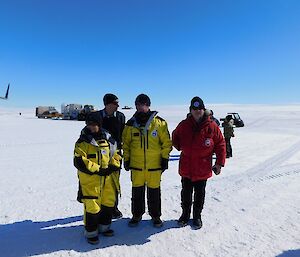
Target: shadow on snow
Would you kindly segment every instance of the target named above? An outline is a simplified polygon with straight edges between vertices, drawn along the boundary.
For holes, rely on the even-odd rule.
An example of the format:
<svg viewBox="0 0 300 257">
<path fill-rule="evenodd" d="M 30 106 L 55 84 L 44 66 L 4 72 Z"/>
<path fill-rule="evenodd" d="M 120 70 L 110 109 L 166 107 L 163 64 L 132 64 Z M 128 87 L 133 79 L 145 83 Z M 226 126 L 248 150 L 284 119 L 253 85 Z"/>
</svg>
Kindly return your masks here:
<svg viewBox="0 0 300 257">
<path fill-rule="evenodd" d="M 1 254 L 6 257 L 15 256 L 28 256 L 51 253 L 63 250 L 73 250 L 79 252 L 85 252 L 97 249 L 101 249 L 118 245 L 120 246 L 125 245 L 143 245 L 150 241 L 151 236 L 169 229 L 178 228 L 175 220 L 165 221 L 163 228 L 154 228 L 149 220 L 141 221 L 138 227 L 132 228 L 127 226 L 129 219 L 125 218 L 119 220 L 113 221 L 112 227 L 115 231 L 115 237 L 104 237 L 100 235 L 100 242 L 97 246 L 90 245 L 87 243 L 83 235 L 83 225 L 67 225 L 75 222 L 82 221 L 82 216 L 75 216 L 66 218 L 39 222 L 34 222 L 30 220 L 26 220 L 9 224 L 0 224 L 0 228 Z"/>
<path fill-rule="evenodd" d="M 276 256 L 277 257 L 299 257 L 300 255 L 300 249 L 296 249 L 298 250 L 291 250 L 285 251 L 282 253 Z"/>
</svg>

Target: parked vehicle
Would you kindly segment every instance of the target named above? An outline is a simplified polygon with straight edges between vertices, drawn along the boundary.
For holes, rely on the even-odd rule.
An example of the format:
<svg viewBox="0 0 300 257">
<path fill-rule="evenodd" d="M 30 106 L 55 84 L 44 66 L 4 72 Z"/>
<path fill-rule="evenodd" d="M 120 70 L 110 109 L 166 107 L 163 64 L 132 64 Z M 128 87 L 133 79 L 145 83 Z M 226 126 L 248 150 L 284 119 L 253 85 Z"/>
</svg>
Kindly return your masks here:
<svg viewBox="0 0 300 257">
<path fill-rule="evenodd" d="M 230 112 L 232 113 L 227 113 L 227 116 L 231 116 L 234 122 L 234 125 L 237 127 L 244 127 L 244 123 L 242 119 L 241 119 L 239 114 L 235 112 Z M 224 122 L 225 118 L 222 118 L 219 120 Z M 222 126 L 223 128 L 223 124 L 222 122 Z"/>
<path fill-rule="evenodd" d="M 55 108 L 56 107 L 50 106 L 39 106 L 37 107 L 36 108 L 36 116 L 39 118 L 58 118 L 62 117 L 62 114 L 58 112 Z"/>
<path fill-rule="evenodd" d="M 134 108 L 127 106 L 122 107 L 123 110 L 127 110 L 132 109 Z"/>
<path fill-rule="evenodd" d="M 83 109 L 81 104 L 66 104 L 68 105 L 62 104 L 61 107 L 61 111 L 63 115 L 63 119 L 76 120 L 78 120 L 78 117 L 81 110 Z"/>
<path fill-rule="evenodd" d="M 84 105 L 83 109 L 79 112 L 78 116 L 78 120 L 81 121 L 85 121 L 86 119 L 87 114 L 89 114 L 91 112 L 95 111 L 95 109 L 93 105 Z"/>
</svg>

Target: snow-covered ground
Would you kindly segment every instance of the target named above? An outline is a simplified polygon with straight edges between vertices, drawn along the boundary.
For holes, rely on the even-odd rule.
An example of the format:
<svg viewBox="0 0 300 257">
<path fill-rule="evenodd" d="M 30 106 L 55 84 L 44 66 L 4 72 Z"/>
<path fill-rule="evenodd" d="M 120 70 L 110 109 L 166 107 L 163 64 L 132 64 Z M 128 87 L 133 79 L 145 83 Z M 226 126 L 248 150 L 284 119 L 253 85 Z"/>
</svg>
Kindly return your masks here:
<svg viewBox="0 0 300 257">
<path fill-rule="evenodd" d="M 206 200 L 203 212 L 203 229 L 193 231 L 190 226 L 178 228 L 176 222 L 181 213 L 180 202 L 180 177 L 177 172 L 178 161 L 170 162 L 170 169 L 163 174 L 162 185 L 162 207 L 164 226 L 160 229 L 152 228 L 149 215 L 144 215 L 143 220 L 138 228 L 128 228 L 127 223 L 131 215 L 130 208 L 131 186 L 129 173 L 123 170 L 121 178 L 122 196 L 119 206 L 125 217 L 113 222 L 112 228 L 116 231 L 113 238 L 100 238 L 100 244 L 96 246 L 88 245 L 83 237 L 82 212 L 82 205 L 76 202 L 77 188 L 76 170 L 73 166 L 73 148 L 84 122 L 55 120 L 42 120 L 34 117 L 34 110 L 22 110 L 22 116 L 18 110 L 0 108 L 0 257 L 18 256 L 48 255 L 55 256 L 152 256 L 242 256 L 300 256 L 300 105 L 273 106 L 265 105 L 222 105 L 212 104 L 206 106 L 213 109 L 216 117 L 224 117 L 227 112 L 238 111 L 245 122 L 245 127 L 235 129 L 236 137 L 232 139 L 234 157 L 228 160 L 220 176 L 215 176 L 208 181 Z M 170 132 L 174 129 L 178 122 L 185 118 L 187 106 L 167 106 L 156 108 L 160 115 L 168 121 Z M 132 115 L 133 110 L 123 111 L 128 118 Z"/>
</svg>

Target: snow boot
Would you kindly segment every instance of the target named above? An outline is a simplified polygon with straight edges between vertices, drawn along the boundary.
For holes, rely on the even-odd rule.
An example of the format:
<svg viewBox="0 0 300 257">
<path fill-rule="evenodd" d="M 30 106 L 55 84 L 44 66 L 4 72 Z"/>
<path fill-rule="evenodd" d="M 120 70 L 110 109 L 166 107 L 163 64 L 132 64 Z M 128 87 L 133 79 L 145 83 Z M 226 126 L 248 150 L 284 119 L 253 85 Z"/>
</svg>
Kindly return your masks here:
<svg viewBox="0 0 300 257">
<path fill-rule="evenodd" d="M 138 226 L 139 222 L 140 222 L 142 217 L 140 216 L 141 217 L 137 217 L 133 216 L 131 220 L 128 222 L 128 226 L 130 227 L 134 227 Z"/>
<path fill-rule="evenodd" d="M 94 237 L 86 238 L 88 243 L 94 245 L 98 244 L 99 242 L 99 237 L 97 236 Z"/>
<path fill-rule="evenodd" d="M 84 234 L 88 243 L 91 244 L 95 245 L 99 243 L 98 230 L 99 229 L 97 229 L 93 231 L 87 231 L 85 228 Z"/>
<path fill-rule="evenodd" d="M 112 224 L 99 224 L 98 229 L 99 233 L 103 235 L 104 236 L 109 237 L 114 236 L 114 230 L 110 229 L 111 225 Z"/>
<path fill-rule="evenodd" d="M 110 229 L 107 230 L 101 233 L 102 235 L 106 237 L 110 237 L 114 236 L 114 230 Z"/>
<path fill-rule="evenodd" d="M 182 214 L 177 222 L 177 223 L 180 227 L 184 227 L 188 224 L 189 220 L 189 219 L 186 215 Z"/>
<path fill-rule="evenodd" d="M 157 228 L 161 228 L 163 225 L 163 223 L 161 219 L 159 218 L 161 217 L 155 217 L 157 218 L 152 218 L 153 226 Z"/>
<path fill-rule="evenodd" d="M 116 210 L 115 208 L 112 215 L 112 219 L 119 219 L 123 217 L 123 215 L 120 210 L 116 208 Z"/>
<path fill-rule="evenodd" d="M 203 224 L 202 223 L 201 216 L 200 218 L 194 219 L 193 220 L 193 228 L 196 229 L 200 229 L 201 228 Z"/>
<path fill-rule="evenodd" d="M 98 223 L 99 213 L 95 214 L 90 213 L 86 212 L 85 215 L 85 229 L 84 233 L 88 243 L 93 244 L 97 244 L 99 243 L 98 232 Z"/>
</svg>

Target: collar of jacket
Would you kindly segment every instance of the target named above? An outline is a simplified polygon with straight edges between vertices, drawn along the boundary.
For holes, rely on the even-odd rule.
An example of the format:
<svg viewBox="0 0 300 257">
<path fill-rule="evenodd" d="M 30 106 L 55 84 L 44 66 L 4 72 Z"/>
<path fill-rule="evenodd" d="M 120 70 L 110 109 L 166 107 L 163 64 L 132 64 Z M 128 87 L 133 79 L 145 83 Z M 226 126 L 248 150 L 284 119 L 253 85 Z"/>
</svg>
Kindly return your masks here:
<svg viewBox="0 0 300 257">
<path fill-rule="evenodd" d="M 101 113 L 102 111 L 102 118 L 109 117 L 116 117 L 116 113 L 118 112 L 114 112 L 112 115 L 108 115 L 108 114 L 105 108 L 100 111 Z"/>
<path fill-rule="evenodd" d="M 82 129 L 79 140 L 82 141 L 86 142 L 90 144 L 98 147 L 99 146 L 97 142 L 97 140 L 106 139 L 107 141 L 107 132 L 103 129 L 101 128 L 98 134 L 96 140 L 95 138 L 90 132 L 87 127 L 86 127 Z"/>
<path fill-rule="evenodd" d="M 143 129 L 143 133 L 145 134 L 149 127 L 152 121 L 157 114 L 159 112 L 155 111 L 151 111 L 150 110 L 151 114 Z M 140 123 L 139 125 L 138 123 L 135 116 L 134 115 L 133 120 L 134 118 L 133 127 L 140 129 L 141 129 Z"/>
<path fill-rule="evenodd" d="M 97 141 L 98 140 L 104 139 L 108 141 L 110 150 L 110 158 L 112 158 L 117 150 L 117 145 L 116 141 L 112 138 L 108 131 L 104 130 L 106 129 L 101 128 L 98 134 L 99 136 L 95 139 L 93 135 L 91 134 L 87 128 L 88 127 L 86 127 L 82 129 L 80 137 L 78 141 L 81 142 L 86 142 L 94 146 L 99 147 L 99 143 L 98 145 Z"/>
<path fill-rule="evenodd" d="M 204 115 L 201 122 L 199 123 L 197 123 L 195 119 L 194 119 L 192 115 L 189 115 L 187 118 L 188 121 L 197 131 L 202 129 L 204 127 L 210 124 L 211 122 L 211 120 L 209 116 Z"/>
</svg>

